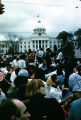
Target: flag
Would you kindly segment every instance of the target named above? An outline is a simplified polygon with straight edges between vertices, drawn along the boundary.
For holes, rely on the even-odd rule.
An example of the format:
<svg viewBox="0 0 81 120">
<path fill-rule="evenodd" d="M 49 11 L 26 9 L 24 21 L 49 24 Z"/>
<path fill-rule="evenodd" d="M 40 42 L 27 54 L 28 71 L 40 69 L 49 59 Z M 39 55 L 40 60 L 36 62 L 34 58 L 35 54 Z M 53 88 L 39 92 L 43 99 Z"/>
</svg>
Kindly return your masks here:
<svg viewBox="0 0 81 120">
<path fill-rule="evenodd" d="M 0 72 L 0 82 L 4 80 L 4 76 L 5 76 L 3 72 Z"/>
</svg>

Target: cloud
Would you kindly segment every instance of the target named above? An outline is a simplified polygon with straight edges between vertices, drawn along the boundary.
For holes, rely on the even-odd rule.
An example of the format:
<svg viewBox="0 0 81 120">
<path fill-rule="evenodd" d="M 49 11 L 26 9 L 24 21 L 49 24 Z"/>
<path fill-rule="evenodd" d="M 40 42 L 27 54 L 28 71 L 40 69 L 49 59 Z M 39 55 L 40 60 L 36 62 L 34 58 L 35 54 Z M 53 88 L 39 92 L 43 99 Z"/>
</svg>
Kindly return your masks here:
<svg viewBox="0 0 81 120">
<path fill-rule="evenodd" d="M 3 15 L 0 15 L 0 32 L 33 32 L 33 28 L 35 27 L 37 20 L 38 20 L 37 15 L 39 12 L 39 20 L 40 18 L 43 25 L 44 26 L 45 26 L 47 33 L 55 33 L 54 35 L 64 30 L 67 31 L 72 31 L 72 32 L 78 29 L 79 28 L 81 28 L 81 1 L 77 0 L 44 0 L 11 0 L 5 0 L 7 1 L 3 1 L 3 3 L 5 6 L 5 11 Z M 80 8 L 76 8 L 77 5 Z"/>
</svg>

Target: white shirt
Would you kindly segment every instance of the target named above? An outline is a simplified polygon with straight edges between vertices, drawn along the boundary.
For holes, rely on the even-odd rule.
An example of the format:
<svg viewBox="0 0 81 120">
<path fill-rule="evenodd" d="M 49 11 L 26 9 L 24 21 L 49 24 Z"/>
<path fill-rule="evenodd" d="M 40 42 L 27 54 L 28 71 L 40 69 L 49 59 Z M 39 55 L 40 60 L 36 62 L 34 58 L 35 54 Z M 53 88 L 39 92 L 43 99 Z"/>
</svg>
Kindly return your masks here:
<svg viewBox="0 0 81 120">
<path fill-rule="evenodd" d="M 42 59 L 44 52 L 40 50 L 39 50 L 37 54 L 39 58 L 40 56 Z"/>
<path fill-rule="evenodd" d="M 10 79 L 12 83 L 12 86 L 14 86 L 14 81 L 17 76 L 14 70 L 11 74 Z"/>
<path fill-rule="evenodd" d="M 62 97 L 62 92 L 59 87 L 58 85 L 57 88 L 53 87 L 50 88 L 50 98 L 55 98 L 60 104 Z"/>
<path fill-rule="evenodd" d="M 58 59 L 62 60 L 63 54 L 62 56 L 62 52 L 59 52 L 59 53 L 56 59 Z"/>
<path fill-rule="evenodd" d="M 21 58 L 18 62 L 18 67 L 21 68 L 26 68 L 26 61 L 22 59 Z"/>
<path fill-rule="evenodd" d="M 81 77 L 77 72 L 72 74 L 69 76 L 69 82 L 68 80 L 69 87 L 70 89 L 71 87 L 72 91 L 81 91 Z"/>
<path fill-rule="evenodd" d="M 6 98 L 5 94 L 1 91 L 0 98 L 0 105 L 2 101 L 4 99 L 6 99 Z"/>
<path fill-rule="evenodd" d="M 15 58 L 12 63 L 12 68 L 14 66 L 18 66 L 18 62 Z"/>
</svg>

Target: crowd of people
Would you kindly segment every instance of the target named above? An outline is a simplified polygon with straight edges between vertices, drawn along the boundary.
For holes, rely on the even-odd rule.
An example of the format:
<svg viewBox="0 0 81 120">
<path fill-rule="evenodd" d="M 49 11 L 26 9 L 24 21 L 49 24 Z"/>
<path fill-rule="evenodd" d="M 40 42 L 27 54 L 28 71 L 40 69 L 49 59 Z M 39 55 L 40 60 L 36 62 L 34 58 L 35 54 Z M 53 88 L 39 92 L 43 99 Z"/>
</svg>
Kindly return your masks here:
<svg viewBox="0 0 81 120">
<path fill-rule="evenodd" d="M 72 73 L 69 74 L 68 81 L 68 86 L 65 86 L 66 72 L 64 68 L 64 61 L 62 53 L 60 49 L 58 52 L 52 52 L 49 48 L 45 53 L 42 48 L 41 49 L 35 52 L 30 50 L 28 54 L 14 55 L 12 56 L 8 55 L 4 55 L 0 56 L 0 120 L 55 120 L 53 119 L 60 120 L 81 120 L 81 67 L 80 60 L 76 60 L 76 64 L 75 65 L 72 69 Z"/>
</svg>

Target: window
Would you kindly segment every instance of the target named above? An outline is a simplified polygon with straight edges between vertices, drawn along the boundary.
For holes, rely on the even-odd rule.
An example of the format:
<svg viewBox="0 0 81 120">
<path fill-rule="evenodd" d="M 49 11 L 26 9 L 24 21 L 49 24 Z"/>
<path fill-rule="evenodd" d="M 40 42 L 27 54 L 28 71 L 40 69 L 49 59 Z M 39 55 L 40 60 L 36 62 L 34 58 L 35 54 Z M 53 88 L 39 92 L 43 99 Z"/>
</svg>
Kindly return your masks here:
<svg viewBox="0 0 81 120">
<path fill-rule="evenodd" d="M 28 45 L 28 49 L 30 49 L 30 45 Z"/>
<path fill-rule="evenodd" d="M 50 45 L 50 48 L 52 48 L 52 45 Z"/>
<path fill-rule="evenodd" d="M 36 49 L 38 49 L 38 45 L 36 45 Z"/>
<path fill-rule="evenodd" d="M 41 33 L 39 33 L 39 36 L 41 36 Z"/>
<path fill-rule="evenodd" d="M 26 48 L 26 45 L 24 45 L 24 48 Z"/>
</svg>

